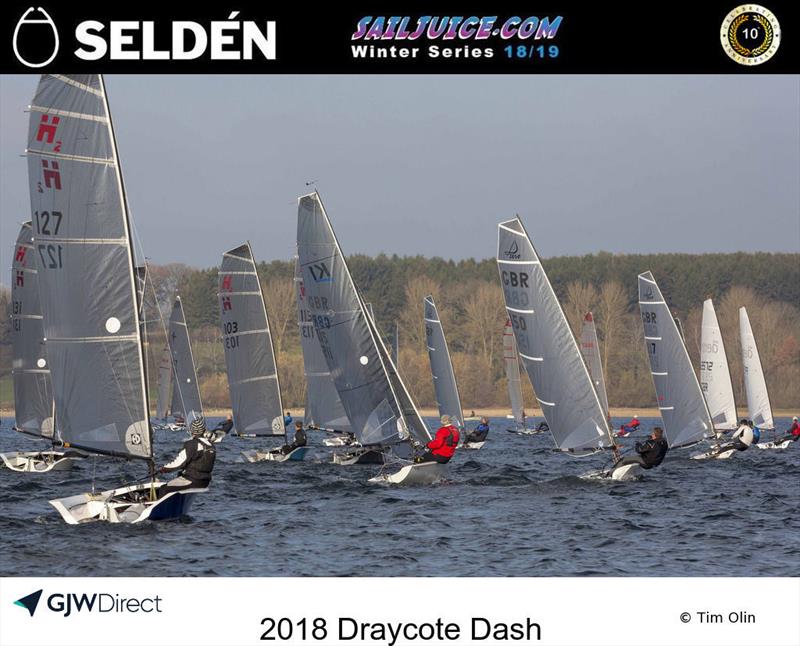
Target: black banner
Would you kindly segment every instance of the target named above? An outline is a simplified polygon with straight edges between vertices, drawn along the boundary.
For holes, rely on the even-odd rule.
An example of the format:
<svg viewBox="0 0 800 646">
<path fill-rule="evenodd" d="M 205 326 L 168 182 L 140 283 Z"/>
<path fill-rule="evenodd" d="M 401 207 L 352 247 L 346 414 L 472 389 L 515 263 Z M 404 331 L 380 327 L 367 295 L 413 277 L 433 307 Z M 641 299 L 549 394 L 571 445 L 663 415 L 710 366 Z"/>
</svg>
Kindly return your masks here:
<svg viewBox="0 0 800 646">
<path fill-rule="evenodd" d="M 32 6 L 26 2 L 7 2 L 3 4 L 2 69 L 4 73 L 60 71 L 135 73 L 674 73 L 797 73 L 800 69 L 797 42 L 797 2 L 765 0 L 765 5 L 739 4 L 737 0 L 690 3 L 581 3 L 548 1 L 543 3 L 361 3 L 356 7 L 240 2 L 205 4 L 162 3 L 54 2 Z"/>
</svg>

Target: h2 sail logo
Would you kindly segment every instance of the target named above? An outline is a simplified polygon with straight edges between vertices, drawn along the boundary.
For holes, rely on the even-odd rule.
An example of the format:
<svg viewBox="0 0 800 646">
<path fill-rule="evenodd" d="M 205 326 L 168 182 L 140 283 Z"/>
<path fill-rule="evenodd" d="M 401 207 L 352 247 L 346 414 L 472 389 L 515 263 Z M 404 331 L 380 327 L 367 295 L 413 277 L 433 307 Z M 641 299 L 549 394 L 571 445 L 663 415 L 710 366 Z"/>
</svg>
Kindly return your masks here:
<svg viewBox="0 0 800 646">
<path fill-rule="evenodd" d="M 30 7 L 25 11 L 15 27 L 13 38 L 13 51 L 18 61 L 27 67 L 34 68 L 44 67 L 53 61 L 58 53 L 60 44 L 58 30 L 50 15 L 41 7 Z M 43 17 L 30 17 L 33 12 L 38 12 Z"/>
</svg>

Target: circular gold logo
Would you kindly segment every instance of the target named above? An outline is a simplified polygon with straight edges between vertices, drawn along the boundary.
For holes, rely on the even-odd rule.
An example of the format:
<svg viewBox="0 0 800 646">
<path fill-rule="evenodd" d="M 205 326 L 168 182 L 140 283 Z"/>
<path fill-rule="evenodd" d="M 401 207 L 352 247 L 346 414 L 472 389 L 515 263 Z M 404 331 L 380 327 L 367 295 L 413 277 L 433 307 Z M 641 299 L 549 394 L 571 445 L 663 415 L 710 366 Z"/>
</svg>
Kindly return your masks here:
<svg viewBox="0 0 800 646">
<path fill-rule="evenodd" d="M 780 25 L 774 14 L 762 6 L 753 4 L 739 5 L 727 15 L 723 21 L 720 33 L 720 37 L 723 49 L 730 58 L 740 64 L 752 66 L 762 64 L 771 58 L 779 47 L 781 36 Z"/>
</svg>

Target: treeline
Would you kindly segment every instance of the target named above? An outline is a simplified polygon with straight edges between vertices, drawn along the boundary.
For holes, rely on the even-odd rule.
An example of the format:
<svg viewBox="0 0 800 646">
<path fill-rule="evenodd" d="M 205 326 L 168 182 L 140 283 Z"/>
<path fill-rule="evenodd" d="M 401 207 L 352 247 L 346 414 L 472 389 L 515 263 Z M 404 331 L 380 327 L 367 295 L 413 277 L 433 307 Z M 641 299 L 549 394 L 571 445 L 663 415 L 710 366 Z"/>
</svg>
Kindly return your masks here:
<svg viewBox="0 0 800 646">
<path fill-rule="evenodd" d="M 800 312 L 800 254 L 684 254 L 628 255 L 604 253 L 579 257 L 558 257 L 544 260 L 544 265 L 575 331 L 587 310 L 594 311 L 612 406 L 653 406 L 655 402 L 638 311 L 637 274 L 651 269 L 675 315 L 682 320 L 692 361 L 698 363 L 702 300 L 713 297 L 722 329 L 738 402 L 744 405 L 737 308 L 746 305 L 760 349 L 773 406 L 783 408 L 800 407 Z M 433 293 L 444 325 L 464 405 L 471 409 L 509 405 L 500 343 L 505 314 L 495 260 L 450 261 L 437 258 L 356 255 L 348 258 L 352 273 L 366 300 L 372 302 L 377 322 L 390 341 L 396 324 L 400 332 L 400 371 L 420 405 L 435 406 L 422 320 L 422 297 Z M 199 270 L 180 265 L 150 267 L 154 295 L 162 312 L 168 314 L 174 293 L 180 293 L 191 332 L 205 406 L 228 406 L 224 357 L 218 325 L 217 267 Z M 306 395 L 297 325 L 293 261 L 275 261 L 258 265 L 271 322 L 286 406 L 302 406 Z M 164 338 L 156 307 L 150 307 L 150 362 L 154 368 Z M 534 403 L 531 385 L 524 380 L 527 405 Z M 5 327 L 0 333 L 4 341 L 8 336 Z"/>
</svg>

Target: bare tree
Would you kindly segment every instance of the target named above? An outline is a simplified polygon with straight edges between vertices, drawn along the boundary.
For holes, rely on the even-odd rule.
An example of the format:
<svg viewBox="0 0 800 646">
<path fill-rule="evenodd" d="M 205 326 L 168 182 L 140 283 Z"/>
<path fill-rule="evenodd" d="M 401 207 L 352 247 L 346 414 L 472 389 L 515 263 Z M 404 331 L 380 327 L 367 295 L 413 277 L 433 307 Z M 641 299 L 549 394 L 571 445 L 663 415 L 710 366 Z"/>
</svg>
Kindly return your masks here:
<svg viewBox="0 0 800 646">
<path fill-rule="evenodd" d="M 567 300 L 565 310 L 570 325 L 574 333 L 579 336 L 582 323 L 584 317 L 587 312 L 592 310 L 598 299 L 598 295 L 597 290 L 593 284 L 581 281 L 573 281 L 568 284 L 566 290 Z"/>
<path fill-rule="evenodd" d="M 264 298 L 269 317 L 271 334 L 276 355 L 280 355 L 288 345 L 287 333 L 296 326 L 297 315 L 294 282 L 292 278 L 272 278 L 263 285 Z"/>
</svg>

